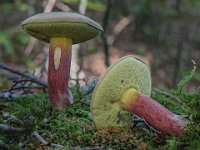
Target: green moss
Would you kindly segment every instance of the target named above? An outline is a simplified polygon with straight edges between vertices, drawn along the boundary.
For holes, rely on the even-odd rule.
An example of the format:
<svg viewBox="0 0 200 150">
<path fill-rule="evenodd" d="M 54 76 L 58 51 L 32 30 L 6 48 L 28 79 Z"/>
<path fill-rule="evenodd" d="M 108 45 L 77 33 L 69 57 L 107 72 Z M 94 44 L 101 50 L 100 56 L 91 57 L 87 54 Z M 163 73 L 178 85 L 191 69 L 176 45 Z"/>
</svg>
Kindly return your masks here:
<svg viewBox="0 0 200 150">
<path fill-rule="evenodd" d="M 161 95 L 153 92 L 152 96 L 158 101 L 167 107 L 167 108 L 176 113 L 184 115 L 187 120 L 189 120 L 189 123 L 185 129 L 185 133 L 183 137 L 178 137 L 168 136 L 166 140 L 166 144 L 162 145 L 165 149 L 174 150 L 185 149 L 189 150 L 200 149 L 200 143 L 199 145 L 200 139 L 200 113 L 199 109 L 200 99 L 200 91 L 198 90 L 192 93 L 187 93 L 182 91 L 181 94 L 177 91 L 173 90 L 167 91 L 172 94 L 181 100 L 182 100 L 183 104 L 179 104 L 175 102 L 172 98 Z"/>
<path fill-rule="evenodd" d="M 180 114 L 185 115 L 185 120 L 186 118 L 189 122 L 185 129 L 185 133 L 183 137 L 177 138 L 179 137 L 167 137 L 166 144 L 162 146 L 166 149 L 172 150 L 177 149 L 184 149 L 189 150 L 200 149 L 200 110 L 200 89 L 197 89 L 197 90 L 190 93 L 184 92 L 184 88 L 189 82 L 193 77 L 196 70 L 196 65 L 194 62 L 194 67 L 191 72 L 187 73 L 183 79 L 182 79 L 178 85 L 178 89 L 176 90 L 166 90 L 170 93 L 178 98 L 182 101 L 182 105 L 177 103 L 171 98 L 154 92 L 152 93 L 152 97 L 164 105 L 171 110 L 175 112 Z"/>
<path fill-rule="evenodd" d="M 25 129 L 29 130 L 28 136 L 32 132 L 37 130 L 43 138 L 44 137 L 48 142 L 57 143 L 69 146 L 89 146 L 89 141 L 92 137 L 92 133 L 95 129 L 91 119 L 89 117 L 89 107 L 83 104 L 82 101 L 83 100 L 78 93 L 74 93 L 77 91 L 75 87 L 72 87 L 72 91 L 74 95 L 75 99 L 75 103 L 70 107 L 63 111 L 57 110 L 52 110 L 47 94 L 43 93 L 36 95 L 22 96 L 14 102 L 3 103 L 0 105 L 6 105 L 5 109 L 0 113 L 5 114 L 14 115 L 24 123 L 20 124 L 13 121 L 7 121 L 6 124 L 16 127 L 27 128 Z M 2 133 L 0 139 L 12 146 L 17 145 L 22 142 L 26 139 L 26 135 L 18 137 L 18 136 L 14 137 L 10 137 L 9 135 Z M 31 144 L 27 146 L 33 145 L 37 147 L 40 143 L 36 139 L 30 135 Z M 5 119 L 2 114 L 0 118 L 0 123 L 5 123 Z"/>
<path fill-rule="evenodd" d="M 185 75 L 185 76 L 180 82 L 178 85 L 178 89 L 177 90 L 178 94 L 181 94 L 183 88 L 194 76 L 197 66 L 195 62 L 193 61 L 192 60 L 193 66 L 194 64 L 192 71 L 191 71 Z"/>
<path fill-rule="evenodd" d="M 136 137 L 135 134 L 133 134 L 130 132 L 124 130 L 120 128 L 113 127 L 109 127 L 104 129 L 99 130 L 94 133 L 94 139 L 93 141 L 95 145 L 104 145 L 104 148 L 107 149 L 124 150 L 132 149 L 139 150 L 146 150 L 150 149 L 150 145 L 149 145 L 146 143 L 141 139 Z"/>
<path fill-rule="evenodd" d="M 183 137 L 165 136 L 156 134 L 146 129 L 147 128 L 133 127 L 125 130 L 123 129 L 110 127 L 106 129 L 96 130 L 94 123 L 90 117 L 90 107 L 82 103 L 85 98 L 91 98 L 91 95 L 83 96 L 79 93 L 77 87 L 75 86 L 71 88 L 75 103 L 63 111 L 57 110 L 52 110 L 47 94 L 43 93 L 32 95 L 22 96 L 15 101 L 11 102 L 0 102 L 0 124 L 7 124 L 16 127 L 26 128 L 26 132 L 19 135 L 11 135 L 1 132 L 0 135 L 0 143 L 3 142 L 10 146 L 10 149 L 20 149 L 20 143 L 29 142 L 25 145 L 25 149 L 51 149 L 47 146 L 42 146 L 40 142 L 31 134 L 33 131 L 37 131 L 45 140 L 51 143 L 55 143 L 64 145 L 68 147 L 102 147 L 106 149 L 134 149 L 177 150 L 181 149 L 188 150 L 200 149 L 200 114 L 199 110 L 200 106 L 200 90 L 193 91 L 191 94 L 184 91 L 179 92 L 176 90 L 165 90 L 183 101 L 183 105 L 180 105 L 171 98 L 156 92 L 152 92 L 152 97 L 174 112 L 183 114 L 191 121 L 187 127 Z M 5 113 L 16 116 L 18 119 L 22 120 L 22 124 L 17 122 L 3 117 Z M 1 143 L 0 148 L 1 150 Z"/>
</svg>

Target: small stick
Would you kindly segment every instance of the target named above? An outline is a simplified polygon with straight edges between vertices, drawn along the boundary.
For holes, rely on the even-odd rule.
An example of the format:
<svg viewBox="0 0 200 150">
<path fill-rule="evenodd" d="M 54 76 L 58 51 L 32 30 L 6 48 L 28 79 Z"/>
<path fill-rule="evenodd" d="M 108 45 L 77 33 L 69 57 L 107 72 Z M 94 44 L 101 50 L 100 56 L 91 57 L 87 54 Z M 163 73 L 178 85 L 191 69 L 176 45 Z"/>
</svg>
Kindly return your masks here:
<svg viewBox="0 0 200 150">
<path fill-rule="evenodd" d="M 24 125 L 23 121 L 17 118 L 16 116 L 8 114 L 9 113 L 3 113 L 2 116 L 4 119 L 17 123 L 21 125 Z"/>
<path fill-rule="evenodd" d="M 18 68 L 14 67 L 4 64 L 0 63 L 0 68 L 11 72 L 15 74 L 20 75 L 29 79 L 25 79 L 18 81 L 14 80 L 13 82 L 17 83 L 24 82 L 28 82 L 28 81 L 36 83 L 44 87 L 45 88 L 47 88 L 47 84 L 46 82 L 39 79 L 32 74 L 29 73 L 25 70 Z M 70 78 L 70 80 L 76 80 L 74 81 L 85 80 L 83 79 L 78 79 Z"/>
<path fill-rule="evenodd" d="M 144 122 L 148 127 L 148 128 L 156 133 L 160 134 L 164 134 L 154 128 L 148 124 L 144 118 L 142 116 L 142 118 Z"/>
<path fill-rule="evenodd" d="M 44 89 L 44 87 L 40 86 L 20 86 L 16 87 L 13 87 L 9 90 L 14 91 L 24 89 Z M 8 90 L 2 90 L 4 92 Z"/>
<path fill-rule="evenodd" d="M 171 98 L 176 102 L 180 104 L 183 104 L 183 100 L 182 102 L 180 99 L 173 95 L 165 91 L 159 90 L 161 89 L 154 88 L 154 91 L 158 93 L 166 96 Z"/>
<path fill-rule="evenodd" d="M 47 142 L 42 136 L 41 137 L 37 131 L 34 131 L 33 134 L 40 143 L 44 145 L 49 146 L 56 148 L 64 148 L 65 146 L 58 144 L 51 143 Z"/>
<path fill-rule="evenodd" d="M 94 147 L 90 147 L 86 148 L 88 147 L 84 148 L 74 147 L 69 147 L 71 148 L 58 144 L 50 143 L 48 142 L 40 135 L 39 134 L 37 131 L 34 131 L 33 134 L 40 143 L 46 146 L 50 146 L 54 148 L 59 148 L 59 149 L 63 148 L 73 150 L 79 150 L 77 149 L 86 150 L 102 150 L 102 148 L 101 147 L 97 147 L 93 148 Z"/>
<path fill-rule="evenodd" d="M 44 145 L 48 145 L 48 142 L 41 137 L 36 130 L 35 132 L 34 130 L 33 134 L 39 141 L 41 143 Z"/>
</svg>

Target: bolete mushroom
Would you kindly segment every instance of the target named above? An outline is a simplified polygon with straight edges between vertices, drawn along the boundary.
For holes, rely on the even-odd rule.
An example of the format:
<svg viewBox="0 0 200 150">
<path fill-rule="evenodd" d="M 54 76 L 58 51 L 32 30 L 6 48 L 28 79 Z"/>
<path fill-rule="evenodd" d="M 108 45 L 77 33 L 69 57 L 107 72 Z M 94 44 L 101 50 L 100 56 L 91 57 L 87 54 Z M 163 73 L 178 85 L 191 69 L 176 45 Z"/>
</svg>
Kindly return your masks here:
<svg viewBox="0 0 200 150">
<path fill-rule="evenodd" d="M 50 43 L 49 57 L 48 78 L 48 94 L 54 108 L 58 108 L 61 109 L 70 104 L 73 103 L 73 99 L 71 93 L 69 89 L 68 83 L 70 75 L 71 55 L 71 45 L 83 42 L 91 39 L 97 36 L 103 30 L 101 26 L 97 23 L 89 18 L 79 14 L 70 12 L 51 12 L 49 13 L 43 13 L 35 15 L 23 21 L 21 25 L 24 30 L 32 36 L 44 42 Z"/>
<path fill-rule="evenodd" d="M 146 120 L 147 123 L 157 130 L 163 133 L 173 135 L 182 136 L 186 123 L 182 117 L 171 112 L 156 101 L 150 98 L 151 88 L 151 77 L 150 72 L 146 64 L 140 60 L 131 56 L 125 56 L 117 61 L 115 64 L 111 65 L 104 76 L 97 85 L 94 91 L 92 98 L 91 105 L 91 109 L 92 117 L 95 123 L 97 128 L 104 128 L 109 126 L 113 126 L 124 127 L 130 126 L 131 122 L 130 113 L 133 113 Z"/>
</svg>

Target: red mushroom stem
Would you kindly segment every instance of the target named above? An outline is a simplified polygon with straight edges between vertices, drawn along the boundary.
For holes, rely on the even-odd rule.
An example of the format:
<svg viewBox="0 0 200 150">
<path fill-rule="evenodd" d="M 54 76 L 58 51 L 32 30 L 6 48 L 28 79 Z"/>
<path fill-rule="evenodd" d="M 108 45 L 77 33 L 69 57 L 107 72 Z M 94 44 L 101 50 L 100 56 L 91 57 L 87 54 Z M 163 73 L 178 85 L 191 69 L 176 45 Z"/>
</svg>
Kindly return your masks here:
<svg viewBox="0 0 200 150">
<path fill-rule="evenodd" d="M 128 111 L 132 112 L 142 118 L 144 118 L 147 123 L 155 129 L 161 132 L 169 135 L 182 136 L 184 132 L 184 128 L 187 124 L 185 120 L 179 115 L 173 113 L 154 100 L 144 94 L 138 92 L 134 89 L 130 89 L 122 96 L 121 100 L 121 104 L 122 108 Z"/>
<path fill-rule="evenodd" d="M 68 38 L 64 37 L 52 37 L 50 40 L 49 60 L 48 77 L 48 94 L 54 109 L 55 108 L 62 109 L 68 105 L 70 105 L 73 101 L 71 93 L 69 89 L 68 83 L 70 76 L 71 56 L 71 50 L 72 40 Z"/>
</svg>

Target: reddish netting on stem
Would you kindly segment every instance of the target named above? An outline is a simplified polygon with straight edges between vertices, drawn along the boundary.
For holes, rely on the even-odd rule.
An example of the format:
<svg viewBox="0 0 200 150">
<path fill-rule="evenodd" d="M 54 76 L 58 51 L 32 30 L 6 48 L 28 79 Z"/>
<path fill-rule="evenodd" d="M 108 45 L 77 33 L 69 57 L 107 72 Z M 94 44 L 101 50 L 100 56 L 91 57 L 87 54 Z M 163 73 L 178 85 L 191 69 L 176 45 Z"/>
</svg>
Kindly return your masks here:
<svg viewBox="0 0 200 150">
<path fill-rule="evenodd" d="M 60 43 L 62 42 L 54 44 L 53 42 L 50 47 L 49 56 L 49 61 L 48 80 L 48 94 L 54 108 L 63 108 L 67 105 L 68 105 L 72 102 L 72 98 L 71 93 L 69 89 L 68 84 L 70 74 L 71 56 L 71 45 L 67 45 L 66 43 Z M 56 69 L 54 65 L 54 54 L 55 50 L 58 46 L 61 50 L 61 55 L 59 67 Z"/>
<path fill-rule="evenodd" d="M 156 129 L 157 130 L 167 134 L 179 136 L 183 135 L 185 124 L 185 123 L 182 117 L 171 112 L 160 104 L 154 100 L 147 96 L 141 93 L 138 96 L 137 100 L 129 103 L 128 106 L 131 111 L 137 115 L 145 119 L 149 125 Z"/>
</svg>

